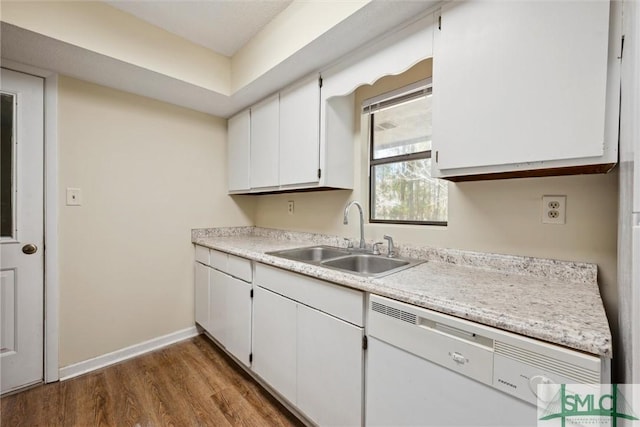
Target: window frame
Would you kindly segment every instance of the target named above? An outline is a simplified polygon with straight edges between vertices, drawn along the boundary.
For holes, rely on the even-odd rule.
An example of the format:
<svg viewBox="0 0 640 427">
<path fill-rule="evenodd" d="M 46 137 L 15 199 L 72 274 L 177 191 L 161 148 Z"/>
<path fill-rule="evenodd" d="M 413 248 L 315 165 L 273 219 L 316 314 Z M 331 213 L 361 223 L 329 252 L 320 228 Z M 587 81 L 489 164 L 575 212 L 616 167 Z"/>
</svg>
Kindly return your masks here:
<svg viewBox="0 0 640 427">
<path fill-rule="evenodd" d="M 374 118 L 375 112 L 371 109 L 379 110 L 383 108 L 390 107 L 420 96 L 415 94 L 421 92 L 427 95 L 432 94 L 432 85 L 430 78 L 404 87 L 392 92 L 367 100 L 363 104 L 363 114 L 367 114 L 368 124 L 368 173 L 369 182 L 368 195 L 369 206 L 368 213 L 370 223 L 410 225 L 423 225 L 444 226 L 448 226 L 448 221 L 393 220 L 385 219 L 374 219 L 375 199 L 375 167 L 386 164 L 414 161 L 415 160 L 432 159 L 432 149 L 408 154 L 404 154 L 376 159 L 374 157 Z"/>
</svg>

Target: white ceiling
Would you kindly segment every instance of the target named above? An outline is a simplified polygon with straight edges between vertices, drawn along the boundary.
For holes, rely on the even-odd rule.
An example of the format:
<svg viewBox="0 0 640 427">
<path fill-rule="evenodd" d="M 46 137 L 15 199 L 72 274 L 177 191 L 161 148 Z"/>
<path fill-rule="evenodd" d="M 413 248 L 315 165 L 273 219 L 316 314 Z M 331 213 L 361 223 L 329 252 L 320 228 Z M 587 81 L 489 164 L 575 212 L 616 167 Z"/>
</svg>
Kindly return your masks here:
<svg viewBox="0 0 640 427">
<path fill-rule="evenodd" d="M 155 0 L 103 0 L 108 4 L 149 23 L 162 28 L 174 34 L 226 56 L 232 56 L 279 13 L 293 1 L 291 0 Z"/>
</svg>

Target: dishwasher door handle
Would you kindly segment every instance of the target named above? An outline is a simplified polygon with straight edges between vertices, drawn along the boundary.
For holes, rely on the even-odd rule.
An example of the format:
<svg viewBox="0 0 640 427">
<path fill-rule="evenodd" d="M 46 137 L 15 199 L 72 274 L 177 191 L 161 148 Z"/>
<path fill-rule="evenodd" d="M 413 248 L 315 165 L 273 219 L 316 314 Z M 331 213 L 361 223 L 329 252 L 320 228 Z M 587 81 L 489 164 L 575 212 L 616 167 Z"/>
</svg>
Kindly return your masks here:
<svg viewBox="0 0 640 427">
<path fill-rule="evenodd" d="M 452 326 L 420 316 L 418 316 L 417 322 L 417 326 L 431 332 L 435 332 L 441 335 L 479 345 L 493 351 L 493 339 L 477 334 L 476 333 Z"/>
<path fill-rule="evenodd" d="M 435 329 L 453 336 L 459 336 L 466 337 L 470 339 L 475 338 L 476 334 L 471 332 L 466 331 L 453 327 L 437 322 L 435 324 Z"/>
</svg>

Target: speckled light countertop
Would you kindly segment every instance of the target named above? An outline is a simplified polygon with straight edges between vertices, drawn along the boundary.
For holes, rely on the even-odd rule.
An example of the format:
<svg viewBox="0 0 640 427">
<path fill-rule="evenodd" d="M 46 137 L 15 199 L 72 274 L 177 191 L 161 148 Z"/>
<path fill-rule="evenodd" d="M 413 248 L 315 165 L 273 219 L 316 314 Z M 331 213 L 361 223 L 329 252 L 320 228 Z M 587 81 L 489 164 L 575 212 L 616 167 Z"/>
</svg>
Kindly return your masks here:
<svg viewBox="0 0 640 427">
<path fill-rule="evenodd" d="M 197 229 L 192 231 L 192 242 L 197 244 L 342 285 L 383 296 L 534 338 L 604 357 L 612 358 L 611 334 L 597 283 L 597 266 L 592 264 L 516 256 L 489 254 L 455 250 L 403 245 L 396 247 L 401 256 L 422 259 L 426 262 L 400 272 L 377 278 L 369 278 L 269 255 L 265 252 L 315 245 L 345 246 L 341 238 L 316 234 L 292 232 L 251 227 L 231 227 L 227 228 Z"/>
</svg>

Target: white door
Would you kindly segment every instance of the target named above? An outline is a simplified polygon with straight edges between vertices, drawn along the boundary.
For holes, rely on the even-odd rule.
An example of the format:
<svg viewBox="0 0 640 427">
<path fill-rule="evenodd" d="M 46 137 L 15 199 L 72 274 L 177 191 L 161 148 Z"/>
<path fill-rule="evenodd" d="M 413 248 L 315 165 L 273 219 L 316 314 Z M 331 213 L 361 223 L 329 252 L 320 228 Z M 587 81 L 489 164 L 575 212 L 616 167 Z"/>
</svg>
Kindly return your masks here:
<svg viewBox="0 0 640 427">
<path fill-rule="evenodd" d="M 43 377 L 43 267 L 44 258 L 43 225 L 43 79 L 2 69 L 1 74 L 1 163 L 0 167 L 1 205 L 1 247 L 0 268 L 1 274 L 0 297 L 0 373 L 2 393 L 42 381 Z"/>
</svg>

